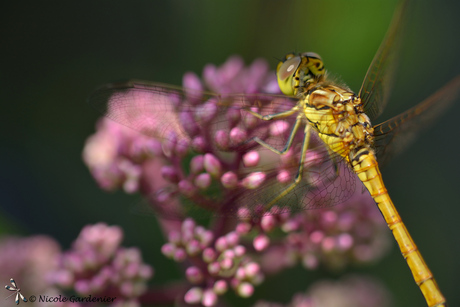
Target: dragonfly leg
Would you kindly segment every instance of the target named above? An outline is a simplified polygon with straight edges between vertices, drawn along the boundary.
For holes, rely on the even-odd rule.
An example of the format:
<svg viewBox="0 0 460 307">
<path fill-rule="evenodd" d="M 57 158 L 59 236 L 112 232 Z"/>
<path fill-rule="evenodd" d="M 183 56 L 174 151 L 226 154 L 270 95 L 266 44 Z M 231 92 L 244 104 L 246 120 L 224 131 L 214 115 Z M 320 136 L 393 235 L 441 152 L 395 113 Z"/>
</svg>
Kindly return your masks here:
<svg viewBox="0 0 460 307">
<path fill-rule="evenodd" d="M 258 137 L 254 137 L 248 140 L 248 142 L 250 141 L 254 141 L 273 152 L 278 153 L 276 154 L 282 155 L 286 153 L 291 147 L 295 136 L 302 121 L 301 115 L 299 115 L 296 120 L 294 125 L 291 131 L 287 142 L 282 150 L 279 150 L 270 145 Z"/>
<path fill-rule="evenodd" d="M 258 143 L 264 147 L 278 154 L 282 155 L 286 153 L 290 148 L 292 144 L 295 135 L 300 125 L 301 121 L 301 115 L 298 115 L 295 123 L 292 129 L 288 140 L 285 146 L 281 151 L 275 148 L 264 141 L 258 137 L 253 137 L 246 142 L 254 141 Z M 288 117 L 298 112 L 299 107 L 295 106 L 289 110 L 283 112 L 265 115 L 263 115 L 248 109 L 246 111 L 255 117 L 265 121 L 269 121 Z"/>
<path fill-rule="evenodd" d="M 287 188 L 276 197 L 268 203 L 265 207 L 266 210 L 270 209 L 273 205 L 295 188 L 300 182 L 302 178 L 303 174 L 304 166 L 306 155 L 307 150 L 309 145 L 311 126 L 307 124 L 304 131 L 305 133 L 304 139 L 302 147 L 300 162 L 297 174 L 295 178 L 293 183 L 288 186 Z"/>
<path fill-rule="evenodd" d="M 299 107 L 297 105 L 289 110 L 283 112 L 270 114 L 264 115 L 260 114 L 249 109 L 244 110 L 257 118 L 258 118 L 262 120 L 269 121 L 275 119 L 281 119 L 290 116 L 299 111 Z"/>
</svg>

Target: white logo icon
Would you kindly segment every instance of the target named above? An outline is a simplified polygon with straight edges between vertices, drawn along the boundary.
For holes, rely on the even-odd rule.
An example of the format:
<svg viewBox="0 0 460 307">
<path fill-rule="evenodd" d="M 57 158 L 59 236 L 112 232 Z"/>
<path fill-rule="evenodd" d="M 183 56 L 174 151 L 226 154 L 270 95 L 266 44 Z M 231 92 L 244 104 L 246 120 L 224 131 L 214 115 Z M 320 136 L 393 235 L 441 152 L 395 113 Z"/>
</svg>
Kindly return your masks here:
<svg viewBox="0 0 460 307">
<path fill-rule="evenodd" d="M 17 306 L 20 302 L 19 297 L 21 298 L 23 302 L 27 302 L 27 299 L 20 293 L 21 289 L 16 285 L 16 283 L 13 278 L 10 278 L 10 283 L 11 281 L 12 286 L 5 285 L 5 288 L 10 291 L 14 291 L 16 293 L 13 293 L 6 298 L 4 299 L 7 299 L 13 295 L 16 294 L 15 302 Z"/>
</svg>

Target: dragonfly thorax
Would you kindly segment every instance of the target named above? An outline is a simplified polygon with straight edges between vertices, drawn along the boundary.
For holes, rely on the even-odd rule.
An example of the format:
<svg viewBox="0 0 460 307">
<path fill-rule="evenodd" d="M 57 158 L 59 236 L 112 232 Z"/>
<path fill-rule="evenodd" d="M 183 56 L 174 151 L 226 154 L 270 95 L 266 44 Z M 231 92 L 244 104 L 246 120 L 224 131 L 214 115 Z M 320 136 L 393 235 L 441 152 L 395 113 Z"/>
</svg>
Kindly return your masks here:
<svg viewBox="0 0 460 307">
<path fill-rule="evenodd" d="M 303 111 L 307 119 L 317 132 L 320 138 L 334 151 L 350 161 L 356 150 L 365 147 L 370 148 L 373 142 L 373 129 L 369 118 L 364 112 L 361 99 L 349 90 L 333 85 L 324 85 L 319 88 L 306 93 L 303 102 Z"/>
</svg>

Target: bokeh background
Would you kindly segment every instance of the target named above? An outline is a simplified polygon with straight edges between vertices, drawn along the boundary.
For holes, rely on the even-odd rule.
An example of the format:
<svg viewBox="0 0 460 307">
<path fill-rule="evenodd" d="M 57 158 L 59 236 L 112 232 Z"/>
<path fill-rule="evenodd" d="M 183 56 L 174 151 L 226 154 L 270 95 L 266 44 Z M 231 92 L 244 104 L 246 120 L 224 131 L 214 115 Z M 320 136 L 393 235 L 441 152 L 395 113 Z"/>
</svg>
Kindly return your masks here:
<svg viewBox="0 0 460 307">
<path fill-rule="evenodd" d="M 368 66 L 384 35 L 397 1 L 332 1 L 121 1 L 10 1 L 2 3 L 0 11 L 1 54 L 0 83 L 1 102 L 0 139 L 0 235 L 20 235 L 47 234 L 57 239 L 64 248 L 68 248 L 84 225 L 101 221 L 122 226 L 126 232 L 124 246 L 140 246 L 145 260 L 157 269 L 152 283 L 159 284 L 179 277 L 180 273 L 172 262 L 164 258 L 159 251 L 163 241 L 153 217 L 130 214 L 130 205 L 138 200 L 137 196 L 127 196 L 121 192 L 107 193 L 99 189 L 82 162 L 81 153 L 85 139 L 94 131 L 98 114 L 86 102 L 86 97 L 97 85 L 121 79 L 136 78 L 180 85 L 184 71 L 192 71 L 200 74 L 206 63 L 222 64 L 230 55 L 239 54 L 248 63 L 259 57 L 267 59 L 273 69 L 284 54 L 293 51 L 314 51 L 321 55 L 328 69 L 345 80 L 352 89 L 358 91 Z M 459 282 L 460 278 L 460 200 L 459 120 L 460 101 L 409 149 L 383 170 L 384 179 L 394 201 L 451 306 L 460 306 Z M 410 11 L 407 33 L 401 55 L 401 64 L 392 98 L 382 119 L 387 119 L 414 105 L 439 88 L 460 72 L 460 43 L 458 39 L 460 2 L 453 0 L 415 2 Z M 395 306 L 424 306 L 425 302 L 395 244 L 391 254 L 375 266 L 348 269 L 376 276 L 391 290 L 395 298 Z M 338 278 L 340 273 L 314 272 L 293 269 L 276 278 L 268 279 L 263 286 L 256 289 L 256 297 L 287 302 L 293 293 L 306 289 L 310 283 L 323 277 Z"/>
</svg>

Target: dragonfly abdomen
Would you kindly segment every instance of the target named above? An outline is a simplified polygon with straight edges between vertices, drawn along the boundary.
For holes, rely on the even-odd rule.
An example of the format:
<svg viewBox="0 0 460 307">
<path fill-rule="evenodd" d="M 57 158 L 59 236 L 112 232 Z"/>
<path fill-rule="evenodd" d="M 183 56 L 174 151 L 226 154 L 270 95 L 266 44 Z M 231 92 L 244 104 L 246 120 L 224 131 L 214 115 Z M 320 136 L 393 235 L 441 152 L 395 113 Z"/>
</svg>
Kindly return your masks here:
<svg viewBox="0 0 460 307">
<path fill-rule="evenodd" d="M 389 195 L 384 185 L 380 171 L 373 150 L 369 148 L 361 148 L 355 155 L 351 162 L 353 169 L 363 183 L 378 206 L 380 211 L 398 243 L 401 252 L 411 270 L 415 281 L 421 290 L 427 302 L 428 306 L 433 307 L 445 306 L 445 299 L 442 295 L 433 277 L 433 275 L 425 263 L 418 249 L 406 228 Z"/>
</svg>

